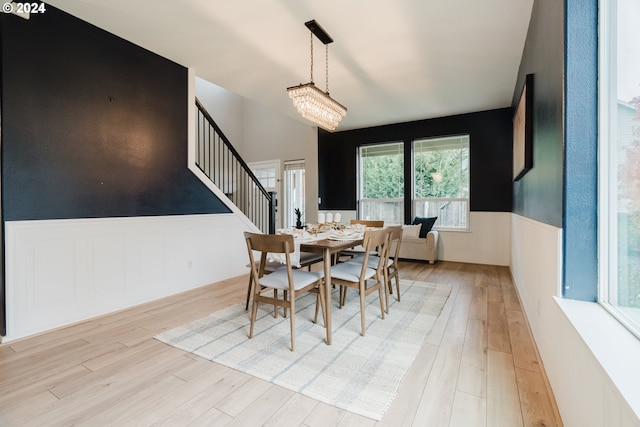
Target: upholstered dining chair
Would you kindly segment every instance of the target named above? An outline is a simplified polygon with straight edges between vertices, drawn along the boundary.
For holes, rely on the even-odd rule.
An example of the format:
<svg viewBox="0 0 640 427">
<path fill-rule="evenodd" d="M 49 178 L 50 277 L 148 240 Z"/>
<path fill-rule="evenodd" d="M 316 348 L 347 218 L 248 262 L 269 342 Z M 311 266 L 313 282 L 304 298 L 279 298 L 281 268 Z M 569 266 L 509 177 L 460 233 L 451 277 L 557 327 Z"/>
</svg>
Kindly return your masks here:
<svg viewBox="0 0 640 427">
<path fill-rule="evenodd" d="M 339 252 L 336 256 L 335 263 L 337 263 L 343 256 L 351 258 L 360 255 L 364 252 L 364 248 L 362 246 L 358 246 L 351 249 L 347 249 Z M 350 225 L 354 225 L 358 224 L 363 225 L 366 227 L 379 228 L 384 228 L 384 220 L 370 220 L 350 219 Z"/>
<path fill-rule="evenodd" d="M 365 250 L 363 254 L 363 260 L 360 264 L 347 262 L 334 265 L 331 269 L 331 278 L 332 284 L 340 285 L 340 308 L 344 305 L 346 297 L 346 291 L 348 287 L 358 289 L 359 293 L 361 318 L 361 335 L 365 336 L 365 298 L 373 292 L 378 291 L 382 319 L 385 319 L 385 310 L 383 300 L 383 289 L 386 285 L 384 275 L 384 267 L 386 260 L 386 255 L 388 240 L 388 230 L 384 229 L 378 230 L 369 230 L 365 231 L 363 239 L 363 246 Z M 381 254 L 378 262 L 375 268 L 369 267 L 368 262 L 371 253 L 375 248 L 379 248 Z"/>
<path fill-rule="evenodd" d="M 393 287 L 392 278 L 396 280 L 396 299 L 400 301 L 399 278 L 398 262 L 399 258 L 399 254 L 403 231 L 402 226 L 387 226 L 388 233 L 388 248 L 384 265 L 385 292 L 385 311 L 389 314 L 389 294 L 393 292 Z M 376 268 L 381 259 L 379 255 L 370 254 L 368 258 L 367 264 L 369 268 Z M 346 262 L 361 265 L 364 260 L 364 255 L 359 255 Z"/>
<path fill-rule="evenodd" d="M 294 268 L 308 268 L 310 272 L 312 265 L 323 261 L 323 255 L 318 253 L 304 252 L 300 252 L 299 266 L 291 266 Z M 263 274 L 269 274 L 275 271 L 286 268 L 285 265 L 277 261 L 267 261 L 264 266 Z M 250 273 L 249 278 L 245 307 L 245 310 L 248 310 L 251 296 L 253 292 L 253 277 Z M 255 261 L 256 267 L 260 267 L 260 261 Z M 249 263 L 246 267 L 250 267 Z"/>
<path fill-rule="evenodd" d="M 295 351 L 295 302 L 297 297 L 304 292 L 318 293 L 323 315 L 325 311 L 325 301 L 322 287 L 324 283 L 323 272 L 315 272 L 292 269 L 290 255 L 295 250 L 293 235 L 261 234 L 245 232 L 244 236 L 246 241 L 251 269 L 251 274 L 254 283 L 253 300 L 250 322 L 249 339 L 253 337 L 254 326 L 259 302 L 268 303 L 276 308 L 273 316 L 277 317 L 277 307 L 284 307 L 285 318 L 289 310 L 290 321 L 291 351 Z M 264 267 L 267 262 L 267 253 L 284 254 L 286 262 L 285 268 L 274 271 L 267 275 L 264 274 Z M 254 261 L 254 251 L 260 252 L 260 260 L 257 266 Z M 280 290 L 284 292 L 281 300 L 278 295 Z M 272 289 L 273 297 L 266 295 Z"/>
</svg>

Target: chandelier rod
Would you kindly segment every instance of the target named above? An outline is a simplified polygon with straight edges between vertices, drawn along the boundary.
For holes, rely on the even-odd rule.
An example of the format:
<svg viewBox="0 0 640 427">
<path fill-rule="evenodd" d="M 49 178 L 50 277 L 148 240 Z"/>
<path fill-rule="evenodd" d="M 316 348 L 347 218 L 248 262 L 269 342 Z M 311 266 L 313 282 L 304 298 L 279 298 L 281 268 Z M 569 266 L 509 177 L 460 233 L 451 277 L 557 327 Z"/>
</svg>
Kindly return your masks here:
<svg viewBox="0 0 640 427">
<path fill-rule="evenodd" d="M 329 80 L 328 74 L 329 72 L 329 68 L 328 49 L 328 44 L 326 44 L 325 47 L 325 55 L 326 61 L 325 78 L 326 80 L 325 85 L 326 88 L 325 91 L 328 95 L 329 93 L 329 88 L 328 84 Z"/>
<path fill-rule="evenodd" d="M 311 66 L 310 73 L 310 82 L 314 83 L 312 82 L 314 81 L 313 78 L 313 34 L 311 31 L 310 36 L 310 62 Z"/>
<path fill-rule="evenodd" d="M 305 26 L 309 29 L 311 33 L 310 50 L 311 55 L 310 62 L 311 66 L 310 75 L 310 82 L 314 83 L 313 76 L 313 36 L 315 35 L 325 46 L 325 91 L 328 95 L 329 91 L 328 80 L 329 65 L 328 50 L 328 44 L 333 42 L 332 38 L 314 19 L 309 21 L 305 22 Z"/>
</svg>

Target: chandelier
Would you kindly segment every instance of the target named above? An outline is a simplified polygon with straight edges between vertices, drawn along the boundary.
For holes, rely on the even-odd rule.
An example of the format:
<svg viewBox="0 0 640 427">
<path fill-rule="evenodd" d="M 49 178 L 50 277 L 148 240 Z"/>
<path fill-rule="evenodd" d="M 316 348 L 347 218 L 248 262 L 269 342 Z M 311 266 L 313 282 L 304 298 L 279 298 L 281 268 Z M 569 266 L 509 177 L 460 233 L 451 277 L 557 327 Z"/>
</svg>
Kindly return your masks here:
<svg viewBox="0 0 640 427">
<path fill-rule="evenodd" d="M 334 130 L 338 125 L 342 118 L 346 115 L 347 109 L 342 105 L 330 97 L 328 86 L 328 46 L 333 40 L 314 19 L 305 23 L 311 34 L 311 74 L 310 82 L 287 88 L 290 97 L 293 101 L 294 106 L 302 116 L 314 122 L 328 130 Z M 314 33 L 325 45 L 326 69 L 326 90 L 324 91 L 316 87 L 313 81 L 313 41 Z"/>
</svg>

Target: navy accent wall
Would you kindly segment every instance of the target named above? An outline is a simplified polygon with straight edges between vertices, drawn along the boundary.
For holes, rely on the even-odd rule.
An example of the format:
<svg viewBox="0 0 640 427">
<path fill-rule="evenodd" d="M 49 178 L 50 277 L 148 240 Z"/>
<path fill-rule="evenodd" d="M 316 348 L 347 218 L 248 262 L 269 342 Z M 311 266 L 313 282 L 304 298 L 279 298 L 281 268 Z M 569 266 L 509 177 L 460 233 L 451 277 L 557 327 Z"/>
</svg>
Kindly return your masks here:
<svg viewBox="0 0 640 427">
<path fill-rule="evenodd" d="M 186 68 L 47 5 L 46 14 L 32 14 L 28 21 L 12 15 L 2 14 L 2 175 L 4 219 L 8 221 L 48 219 L 217 213 L 230 211 L 187 168 L 187 147 L 188 109 L 193 107 L 187 98 L 188 76 Z"/>
<path fill-rule="evenodd" d="M 598 1 L 566 0 L 565 95 L 565 166 L 564 185 L 565 189 L 564 212 L 564 253 L 563 292 L 565 297 L 589 301 L 597 301 L 598 262 L 597 217 L 597 186 L 598 90 L 597 86 L 598 74 Z"/>
<path fill-rule="evenodd" d="M 318 134 L 319 194 L 321 198 L 320 210 L 355 210 L 357 201 L 357 168 L 356 159 L 358 147 L 365 144 L 405 141 L 405 181 L 411 183 L 411 142 L 419 138 L 466 134 L 470 134 L 470 180 L 471 194 L 470 207 L 471 211 L 510 212 L 512 203 L 511 183 L 512 169 L 512 110 L 508 108 L 493 110 L 361 129 L 330 133 L 320 129 Z M 410 186 L 406 186 L 405 205 L 410 206 Z M 410 212 L 406 212 L 405 221 L 410 220 Z"/>
<path fill-rule="evenodd" d="M 563 70 L 564 61 L 563 24 L 564 9 L 562 1 L 552 0 L 535 0 L 526 42 L 514 92 L 512 105 L 515 110 L 527 74 L 533 73 L 534 84 L 533 99 L 534 106 L 533 117 L 533 168 L 521 179 L 513 183 L 513 212 L 531 219 L 558 227 L 562 227 L 563 206 Z"/>
</svg>

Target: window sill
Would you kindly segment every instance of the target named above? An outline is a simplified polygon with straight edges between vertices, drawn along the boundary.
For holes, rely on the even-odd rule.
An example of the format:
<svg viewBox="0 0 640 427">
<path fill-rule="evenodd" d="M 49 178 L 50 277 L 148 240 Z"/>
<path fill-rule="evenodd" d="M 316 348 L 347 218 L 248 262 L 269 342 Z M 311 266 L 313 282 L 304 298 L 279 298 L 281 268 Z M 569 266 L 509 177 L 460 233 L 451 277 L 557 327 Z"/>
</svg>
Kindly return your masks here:
<svg viewBox="0 0 640 427">
<path fill-rule="evenodd" d="M 624 307 L 618 306 L 617 309 L 621 314 L 623 318 L 625 318 L 633 325 L 640 325 L 640 309 L 631 307 Z"/>
<path fill-rule="evenodd" d="M 640 375 L 640 341 L 599 304 L 554 297 L 557 303 L 574 327 L 605 372 L 611 382 L 618 390 L 638 419 L 640 419 L 640 388 L 637 383 Z"/>
</svg>

